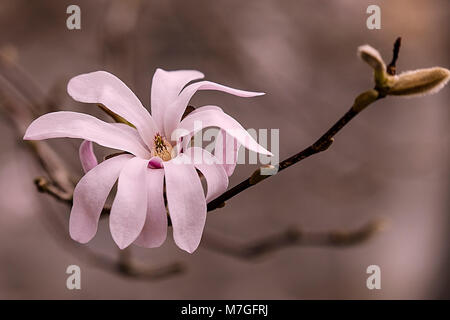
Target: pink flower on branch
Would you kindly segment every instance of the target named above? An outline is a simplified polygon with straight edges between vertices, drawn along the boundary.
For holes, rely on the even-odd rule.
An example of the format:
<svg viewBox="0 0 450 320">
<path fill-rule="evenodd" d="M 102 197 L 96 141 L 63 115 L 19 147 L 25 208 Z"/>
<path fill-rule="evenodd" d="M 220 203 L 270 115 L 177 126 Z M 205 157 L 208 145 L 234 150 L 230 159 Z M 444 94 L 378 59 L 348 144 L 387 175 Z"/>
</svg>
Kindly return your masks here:
<svg viewBox="0 0 450 320">
<path fill-rule="evenodd" d="M 101 71 L 80 75 L 71 79 L 68 85 L 68 93 L 79 102 L 101 104 L 110 112 L 128 123 L 108 123 L 86 114 L 62 111 L 46 114 L 32 122 L 25 133 L 24 140 L 36 140 L 65 137 L 84 139 L 80 147 L 80 157 L 85 174 L 78 183 L 74 192 L 69 228 L 71 237 L 81 243 L 86 243 L 94 237 L 97 231 L 99 218 L 107 198 L 117 180 L 118 185 L 110 216 L 110 230 L 114 240 L 122 250 L 133 243 L 146 248 L 158 247 L 165 241 L 167 233 L 167 211 L 171 218 L 174 240 L 181 249 L 191 253 L 196 250 L 200 242 L 206 218 L 207 203 L 224 192 L 228 186 L 228 177 L 233 173 L 234 165 L 227 162 L 219 161 L 216 156 L 199 147 L 188 147 L 187 142 L 198 129 L 199 122 L 202 127 L 220 127 L 222 136 L 232 136 L 232 143 L 220 143 L 215 152 L 221 155 L 231 154 L 235 162 L 238 147 L 242 145 L 250 150 L 267 155 L 272 154 L 257 143 L 237 121 L 215 106 L 200 107 L 182 119 L 185 110 L 192 96 L 199 90 L 218 90 L 242 97 L 255 97 L 264 93 L 242 91 L 207 81 L 199 81 L 186 86 L 189 82 L 203 78 L 203 74 L 195 70 L 167 71 L 158 68 L 154 74 L 151 91 L 151 103 L 152 115 L 147 111 L 136 96 L 120 79 L 109 73 Z M 126 152 L 98 163 L 93 151 L 91 142 Z M 205 195 L 197 170 L 205 177 L 207 184 L 207 194 Z M 167 210 L 164 197 L 164 184 L 167 201 Z M 192 161 L 200 157 L 203 161 Z"/>
</svg>

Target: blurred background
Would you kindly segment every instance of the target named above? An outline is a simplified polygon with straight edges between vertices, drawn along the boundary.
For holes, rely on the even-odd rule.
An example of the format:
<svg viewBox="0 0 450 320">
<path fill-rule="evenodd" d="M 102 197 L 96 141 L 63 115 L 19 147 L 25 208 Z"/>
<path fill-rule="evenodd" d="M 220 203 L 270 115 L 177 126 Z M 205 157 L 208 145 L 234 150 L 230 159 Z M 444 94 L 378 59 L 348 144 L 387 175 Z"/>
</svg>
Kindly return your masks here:
<svg viewBox="0 0 450 320">
<path fill-rule="evenodd" d="M 156 267 L 179 261 L 186 272 L 154 281 L 123 276 L 92 264 L 85 248 L 114 258 L 118 250 L 109 233 L 107 219 L 103 220 L 96 236 L 86 247 L 72 241 L 68 233 L 69 207 L 36 190 L 32 179 L 45 173 L 12 124 L 4 107 L 4 97 L 0 101 L 0 299 L 383 299 L 417 299 L 450 298 L 449 195 L 449 88 L 436 95 L 411 99 L 387 98 L 372 105 L 339 134 L 330 150 L 306 160 L 234 198 L 222 209 L 209 213 L 205 233 L 214 234 L 239 245 L 274 234 L 294 225 L 308 231 L 346 230 L 358 228 L 374 218 L 382 217 L 389 221 L 388 227 L 366 242 L 347 247 L 289 247 L 250 261 L 207 249 L 203 244 L 192 256 L 178 249 L 170 236 L 161 248 L 149 250 L 133 248 L 133 254 L 148 265 Z M 56 109 L 80 111 L 107 119 L 97 108 L 72 101 L 65 91 L 68 80 L 75 75 L 102 69 L 114 73 L 132 88 L 144 105 L 149 106 L 151 77 L 156 68 L 201 70 L 209 80 L 238 88 L 267 92 L 266 96 L 253 99 L 243 99 L 216 92 L 200 92 L 193 98 L 191 105 L 217 104 L 248 128 L 280 128 L 280 159 L 286 158 L 312 143 L 348 109 L 356 95 L 373 86 L 370 68 L 356 57 L 356 47 L 367 42 L 378 49 L 389 63 L 394 39 L 402 35 L 403 42 L 397 67 L 398 71 L 435 66 L 449 67 L 449 0 L 351 1 L 263 0 L 167 1 L 50 1 L 0 0 L 0 49 L 3 56 L 17 64 L 23 76 L 33 79 L 35 85 L 26 98 L 15 100 L 17 108 L 35 98 L 42 107 L 40 114 Z M 83 174 L 77 157 L 80 140 L 58 139 L 50 142 L 78 178 Z M 81 290 L 67 290 L 65 269 L 73 263 L 81 267 Z M 368 30 L 366 9 L 371 3 L 381 6 L 381 30 Z M 81 30 L 68 30 L 66 9 L 71 3 L 81 7 Z M 381 290 L 368 290 L 366 268 L 373 263 L 381 268 Z M 239 165 L 230 181 L 231 187 L 256 170 L 256 165 Z M 3 95 L 12 92 L 2 74 L 0 84 Z"/>
</svg>

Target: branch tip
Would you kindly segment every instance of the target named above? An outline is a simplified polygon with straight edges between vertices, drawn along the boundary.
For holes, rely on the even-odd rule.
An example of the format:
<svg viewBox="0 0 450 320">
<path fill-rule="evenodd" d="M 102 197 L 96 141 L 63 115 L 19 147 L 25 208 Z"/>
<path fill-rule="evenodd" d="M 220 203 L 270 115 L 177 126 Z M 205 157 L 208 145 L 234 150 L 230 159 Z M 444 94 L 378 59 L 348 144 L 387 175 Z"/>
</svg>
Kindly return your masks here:
<svg viewBox="0 0 450 320">
<path fill-rule="evenodd" d="M 393 51 L 393 55 L 392 59 L 390 63 L 387 67 L 386 72 L 390 75 L 395 75 L 396 73 L 396 63 L 398 59 L 400 49 L 401 45 L 401 37 L 398 37 L 395 42 L 394 44 Z"/>
</svg>

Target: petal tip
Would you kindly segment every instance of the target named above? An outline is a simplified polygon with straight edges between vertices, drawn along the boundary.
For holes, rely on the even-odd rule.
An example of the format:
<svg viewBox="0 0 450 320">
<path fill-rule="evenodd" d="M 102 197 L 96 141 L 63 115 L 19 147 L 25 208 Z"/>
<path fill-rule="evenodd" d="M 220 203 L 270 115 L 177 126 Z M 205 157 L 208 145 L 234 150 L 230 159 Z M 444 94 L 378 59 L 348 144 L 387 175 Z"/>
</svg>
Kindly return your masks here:
<svg viewBox="0 0 450 320">
<path fill-rule="evenodd" d="M 23 140 L 33 140 L 33 136 L 32 129 L 34 125 L 34 124 L 37 119 L 33 121 L 27 128 L 23 137 Z"/>
<path fill-rule="evenodd" d="M 270 157 L 274 156 L 274 154 L 265 148 L 260 145 L 259 144 L 258 153 L 260 153 L 268 156 L 272 156 Z"/>
<path fill-rule="evenodd" d="M 177 244 L 179 248 L 183 250 L 184 251 L 185 251 L 190 254 L 192 254 L 197 250 L 198 246 L 198 244 L 195 246 L 183 245 Z"/>
<path fill-rule="evenodd" d="M 117 243 L 118 246 L 120 250 L 123 250 L 127 248 L 130 244 L 120 243 L 122 244 Z"/>
<path fill-rule="evenodd" d="M 126 241 L 128 240 L 123 237 L 124 236 L 118 237 L 116 233 L 111 230 L 112 231 L 111 234 L 114 241 L 120 250 L 123 250 L 129 246 L 130 246 L 133 241 Z"/>
<path fill-rule="evenodd" d="M 69 227 L 69 234 L 72 239 L 77 242 L 81 244 L 85 244 L 89 242 L 93 237 L 94 236 L 88 237 L 84 237 L 81 235 L 76 233 L 72 230 Z"/>
</svg>

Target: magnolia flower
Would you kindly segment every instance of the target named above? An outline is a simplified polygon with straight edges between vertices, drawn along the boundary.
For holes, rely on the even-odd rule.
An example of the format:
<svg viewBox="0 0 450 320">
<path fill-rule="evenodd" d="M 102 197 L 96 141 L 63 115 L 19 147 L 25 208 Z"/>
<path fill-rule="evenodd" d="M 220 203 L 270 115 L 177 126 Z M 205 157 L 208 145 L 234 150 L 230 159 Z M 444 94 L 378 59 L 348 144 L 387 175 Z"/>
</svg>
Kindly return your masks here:
<svg viewBox="0 0 450 320">
<path fill-rule="evenodd" d="M 24 140 L 36 140 L 65 137 L 85 139 L 80 148 L 80 158 L 86 173 L 77 184 L 74 192 L 69 227 L 71 237 L 81 243 L 86 243 L 94 237 L 97 231 L 99 218 L 107 198 L 114 184 L 118 180 L 117 192 L 111 208 L 109 221 L 112 237 L 121 250 L 133 243 L 148 248 L 160 246 L 166 238 L 169 213 L 173 229 L 174 240 L 180 248 L 191 253 L 198 247 L 206 219 L 207 203 L 225 191 L 228 186 L 228 176 L 232 173 L 235 163 L 225 164 L 214 155 L 199 147 L 188 147 L 187 141 L 202 128 L 212 126 L 221 128 L 222 135 L 233 137 L 220 145 L 223 150 L 215 149 L 220 153 L 231 154 L 234 159 L 240 145 L 259 153 L 270 155 L 272 154 L 257 143 L 237 121 L 215 106 L 200 107 L 182 119 L 185 110 L 192 96 L 199 90 L 217 90 L 243 97 L 259 96 L 264 93 L 242 91 L 207 81 L 202 81 L 186 85 L 191 81 L 203 78 L 203 73 L 191 70 L 174 71 L 168 72 L 158 68 L 154 75 L 151 90 L 151 116 L 132 91 L 119 79 L 110 73 L 102 71 L 79 75 L 70 80 L 67 88 L 70 96 L 80 102 L 98 104 L 126 123 L 107 123 L 87 114 L 63 111 L 46 114 L 33 121 L 26 131 Z M 92 142 L 111 148 L 125 151 L 98 164 L 92 149 Z M 207 183 L 206 197 L 197 170 L 201 172 Z M 199 156 L 206 161 L 191 161 Z M 167 210 L 165 203 L 164 192 L 167 200 Z"/>
</svg>

